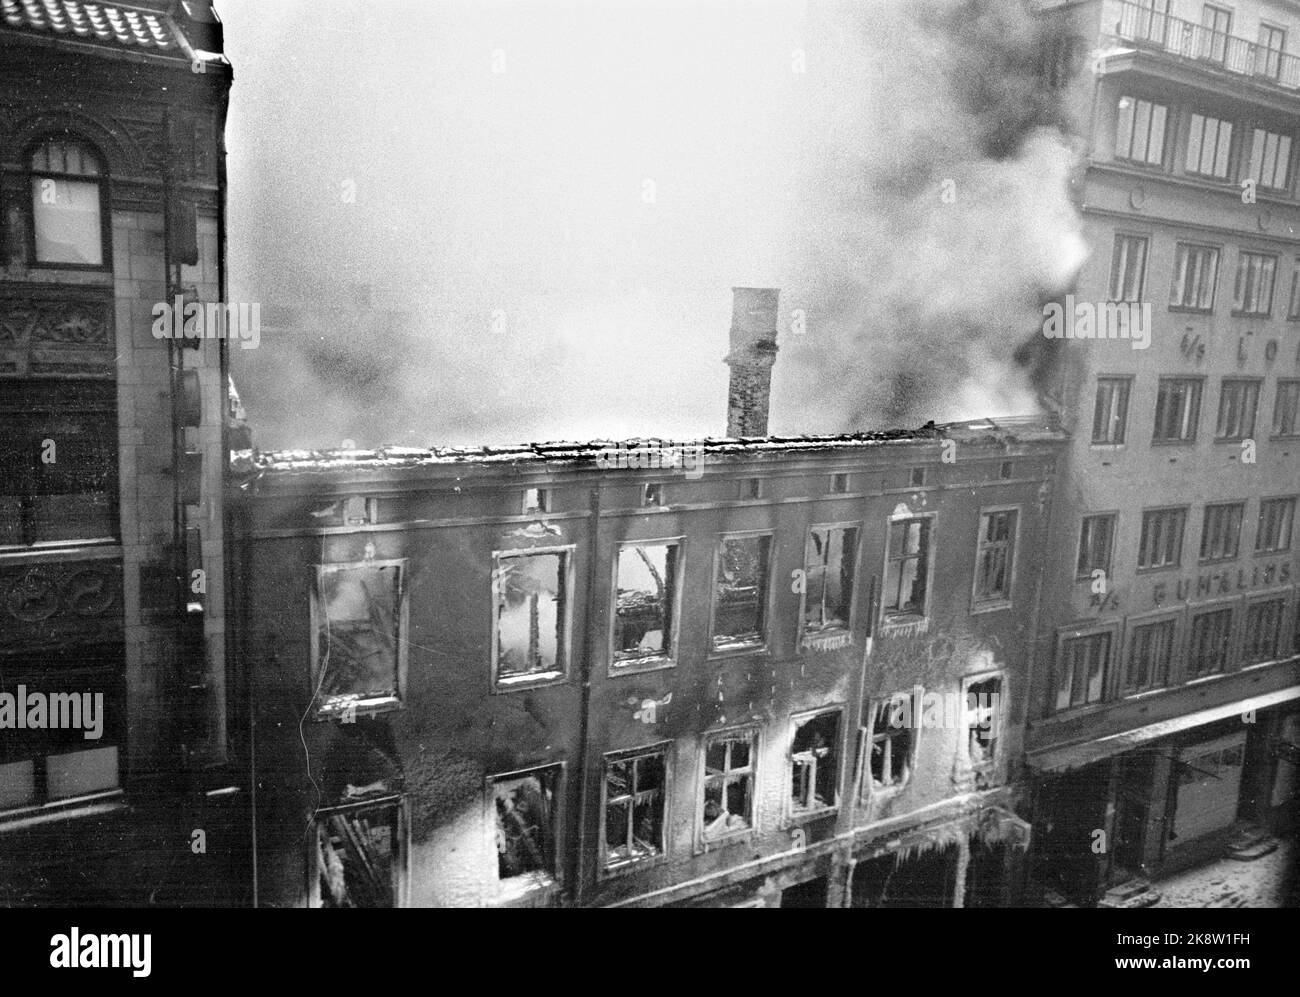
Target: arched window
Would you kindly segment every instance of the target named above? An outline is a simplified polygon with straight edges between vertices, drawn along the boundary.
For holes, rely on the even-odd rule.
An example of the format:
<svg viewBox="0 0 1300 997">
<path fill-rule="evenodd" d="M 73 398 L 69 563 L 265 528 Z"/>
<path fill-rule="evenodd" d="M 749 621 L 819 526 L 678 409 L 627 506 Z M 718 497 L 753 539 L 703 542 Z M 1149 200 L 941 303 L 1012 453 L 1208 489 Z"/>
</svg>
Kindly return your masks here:
<svg viewBox="0 0 1300 997">
<path fill-rule="evenodd" d="M 52 138 L 35 147 L 30 156 L 32 199 L 32 223 L 34 260 L 39 263 L 97 267 L 106 265 L 106 232 L 102 187 L 104 172 L 99 155 L 87 143 L 71 138 Z"/>
</svg>

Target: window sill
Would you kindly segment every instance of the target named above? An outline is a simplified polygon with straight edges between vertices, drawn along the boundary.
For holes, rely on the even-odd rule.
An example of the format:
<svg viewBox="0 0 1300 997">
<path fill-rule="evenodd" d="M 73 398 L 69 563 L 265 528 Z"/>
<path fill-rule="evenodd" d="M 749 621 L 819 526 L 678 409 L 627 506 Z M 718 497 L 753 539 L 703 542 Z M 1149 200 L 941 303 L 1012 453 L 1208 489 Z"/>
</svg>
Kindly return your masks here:
<svg viewBox="0 0 1300 997">
<path fill-rule="evenodd" d="M 1261 313 L 1255 313 L 1236 311 L 1231 311 L 1229 315 L 1233 318 L 1245 319 L 1266 320 L 1271 318 L 1271 312 Z"/>
<path fill-rule="evenodd" d="M 706 853 L 710 851 L 739 844 L 752 842 L 756 829 L 752 825 L 722 834 L 710 836 L 701 833 L 695 849 L 697 855 Z"/>
<path fill-rule="evenodd" d="M 893 636 L 907 636 L 918 635 L 928 631 L 928 617 L 923 615 L 901 615 L 886 619 L 882 622 L 880 629 L 880 636 L 884 637 Z"/>
<path fill-rule="evenodd" d="M 492 690 L 494 694 L 500 694 L 564 683 L 566 676 L 563 671 L 550 671 L 506 678 L 500 678 L 495 681 Z"/>
<path fill-rule="evenodd" d="M 640 658 L 616 660 L 611 663 L 607 671 L 608 677 L 615 678 L 622 676 L 670 669 L 676 667 L 676 659 L 669 657 Z"/>
<path fill-rule="evenodd" d="M 1157 574 L 1163 572 L 1177 571 L 1182 567 L 1181 564 L 1173 563 L 1164 565 L 1145 567 L 1140 567 L 1135 570 L 1135 574 L 1142 576 Z"/>
<path fill-rule="evenodd" d="M 321 722 L 335 721 L 350 722 L 341 718 L 348 716 L 373 716 L 402 709 L 404 705 L 397 696 L 386 696 L 379 698 L 330 703 L 319 707 L 313 712 L 313 720 Z"/>
<path fill-rule="evenodd" d="M 1184 438 L 1157 438 L 1153 437 L 1151 443 L 1152 447 L 1174 447 L 1179 446 L 1194 447 L 1197 441 L 1195 437 L 1183 439 Z"/>
<path fill-rule="evenodd" d="M 499 890 L 496 900 L 497 904 L 508 905 L 526 900 L 533 903 L 550 897 L 559 892 L 561 884 L 552 873 L 533 872 L 505 880 L 498 880 Z"/>
<path fill-rule="evenodd" d="M 0 835 L 52 822 L 77 820 L 127 809 L 124 792 L 121 788 L 83 797 L 37 805 L 0 813 Z"/>
<path fill-rule="evenodd" d="M 865 796 L 859 800 L 859 809 L 869 809 L 875 806 L 888 802 L 905 790 L 910 783 L 910 776 L 904 781 L 886 786 L 877 786 L 873 784 Z"/>
<path fill-rule="evenodd" d="M 598 878 L 602 881 L 619 878 L 637 873 L 641 871 L 661 865 L 667 861 L 667 855 L 662 851 L 658 854 L 620 862 L 613 865 L 603 865 L 599 871 Z"/>
<path fill-rule="evenodd" d="M 814 809 L 798 810 L 792 810 L 782 822 L 782 829 L 795 827 L 837 814 L 839 810 L 839 804 L 819 807 Z"/>
<path fill-rule="evenodd" d="M 1114 452 L 1123 450 L 1127 447 L 1127 443 L 1123 441 L 1116 442 L 1096 441 L 1092 441 L 1089 445 L 1090 450 L 1102 452 Z"/>
<path fill-rule="evenodd" d="M 707 660 L 713 660 L 760 654 L 767 654 L 769 649 L 765 641 L 761 643 L 729 645 L 718 647 L 714 647 L 707 653 Z"/>
<path fill-rule="evenodd" d="M 1013 602 L 1009 599 L 1004 600 L 992 601 L 984 603 L 973 603 L 970 611 L 970 615 L 976 615 L 993 612 L 1008 610 L 1013 608 Z"/>
<path fill-rule="evenodd" d="M 846 627 L 834 627 L 813 631 L 805 631 L 801 636 L 799 642 L 799 651 L 823 652 L 851 646 L 855 643 L 853 631 Z"/>
<path fill-rule="evenodd" d="M 1193 306 L 1170 304 L 1167 309 L 1171 313 L 1209 316 L 1214 314 L 1214 307 L 1202 308 Z"/>
</svg>

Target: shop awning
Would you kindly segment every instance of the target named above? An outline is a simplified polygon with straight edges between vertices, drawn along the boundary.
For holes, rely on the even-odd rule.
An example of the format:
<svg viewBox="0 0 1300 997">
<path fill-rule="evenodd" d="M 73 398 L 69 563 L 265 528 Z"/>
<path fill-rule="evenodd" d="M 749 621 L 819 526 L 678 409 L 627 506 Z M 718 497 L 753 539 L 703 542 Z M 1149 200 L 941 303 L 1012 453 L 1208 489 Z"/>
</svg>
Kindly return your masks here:
<svg viewBox="0 0 1300 997">
<path fill-rule="evenodd" d="M 1030 767 L 1040 772 L 1052 772 L 1081 767 L 1126 751 L 1147 742 L 1254 710 L 1259 710 L 1292 700 L 1300 699 L 1300 685 L 1287 688 L 1146 725 L 1132 730 L 1088 741 L 1044 748 L 1027 753 L 1027 761 Z"/>
</svg>

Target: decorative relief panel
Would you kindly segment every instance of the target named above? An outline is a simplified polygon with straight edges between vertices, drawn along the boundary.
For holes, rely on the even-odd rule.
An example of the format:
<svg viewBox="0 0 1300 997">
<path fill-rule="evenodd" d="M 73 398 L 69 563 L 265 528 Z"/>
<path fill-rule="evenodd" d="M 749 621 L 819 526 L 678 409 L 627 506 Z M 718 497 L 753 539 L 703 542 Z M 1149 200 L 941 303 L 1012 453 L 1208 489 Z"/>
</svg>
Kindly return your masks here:
<svg viewBox="0 0 1300 997">
<path fill-rule="evenodd" d="M 61 299 L 0 297 L 0 376 L 52 376 L 110 378 L 115 375 L 115 342 L 108 299 Z"/>
<path fill-rule="evenodd" d="M 120 640 L 123 632 L 122 564 L 114 559 L 0 566 L 0 652 L 22 651 Z"/>
</svg>

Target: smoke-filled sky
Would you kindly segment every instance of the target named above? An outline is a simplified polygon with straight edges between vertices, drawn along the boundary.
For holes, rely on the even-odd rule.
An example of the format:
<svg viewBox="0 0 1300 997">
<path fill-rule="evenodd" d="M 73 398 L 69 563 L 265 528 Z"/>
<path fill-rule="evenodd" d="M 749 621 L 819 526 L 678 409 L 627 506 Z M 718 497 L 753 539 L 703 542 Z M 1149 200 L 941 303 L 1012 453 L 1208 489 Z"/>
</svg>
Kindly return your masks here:
<svg viewBox="0 0 1300 997">
<path fill-rule="evenodd" d="M 1037 41 L 1021 0 L 872 0 L 868 3 L 695 0 L 505 2 L 421 0 L 222 0 L 218 6 L 236 76 L 228 125 L 231 299 L 263 303 L 261 347 L 234 351 L 234 370 L 259 447 L 513 442 L 536 439 L 722 435 L 725 427 L 727 334 L 733 285 L 781 287 L 782 331 L 773 387 L 773 432 L 828 432 L 1023 411 L 1033 402 L 1010 356 L 1042 320 L 1038 300 L 1068 279 L 1083 253 L 1066 186 L 1073 157 L 1056 127 L 1057 113 L 1030 86 Z M 796 308 L 804 314 L 803 335 L 791 330 Z"/>
</svg>

